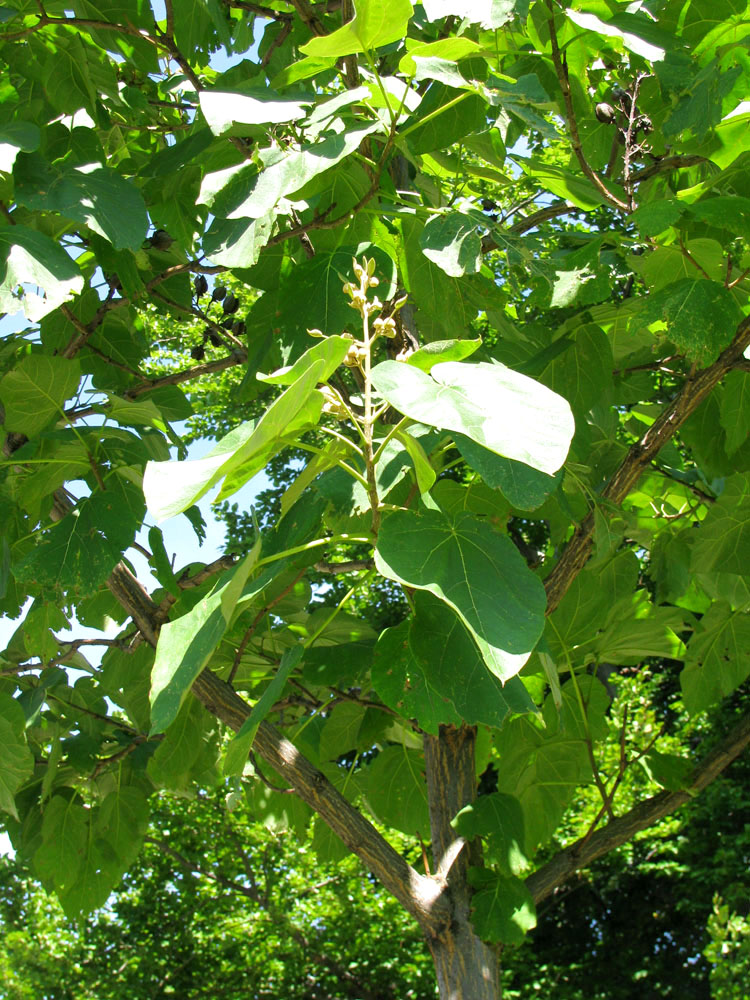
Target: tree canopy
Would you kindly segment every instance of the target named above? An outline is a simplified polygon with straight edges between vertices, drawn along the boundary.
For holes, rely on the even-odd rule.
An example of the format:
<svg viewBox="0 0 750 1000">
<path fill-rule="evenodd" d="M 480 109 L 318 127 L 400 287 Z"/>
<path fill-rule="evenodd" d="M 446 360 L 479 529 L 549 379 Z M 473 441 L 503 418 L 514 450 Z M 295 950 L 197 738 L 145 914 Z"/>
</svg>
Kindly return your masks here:
<svg viewBox="0 0 750 1000">
<path fill-rule="evenodd" d="M 150 6 L 143 0 L 8 1 L 0 11 L 0 309 L 26 318 L 0 342 L 2 428 L 0 610 L 21 623 L 0 657 L 0 806 L 17 854 L 72 918 L 102 906 L 142 850 L 154 794 L 224 787 L 231 803 L 261 823 L 270 810 L 329 863 L 353 853 L 417 922 L 432 954 L 441 996 L 496 997 L 501 949 L 519 944 L 570 879 L 699 795 L 743 752 L 750 738 L 741 687 L 750 673 L 749 308 L 750 13 L 740 2 L 582 0 L 565 9 L 551 0 L 358 0 L 206 0 Z M 226 556 L 198 565 L 167 549 L 159 524 L 177 516 L 203 537 L 199 500 L 213 491 L 233 532 Z M 263 470 L 278 485 L 250 512 L 226 502 Z M 423 862 L 393 846 L 390 830 L 423 844 Z M 60 635 L 77 623 L 102 632 L 96 641 Z M 185 439 L 203 434 L 217 443 L 188 457 Z M 135 574 L 133 552 L 145 555 L 155 584 Z"/>
</svg>

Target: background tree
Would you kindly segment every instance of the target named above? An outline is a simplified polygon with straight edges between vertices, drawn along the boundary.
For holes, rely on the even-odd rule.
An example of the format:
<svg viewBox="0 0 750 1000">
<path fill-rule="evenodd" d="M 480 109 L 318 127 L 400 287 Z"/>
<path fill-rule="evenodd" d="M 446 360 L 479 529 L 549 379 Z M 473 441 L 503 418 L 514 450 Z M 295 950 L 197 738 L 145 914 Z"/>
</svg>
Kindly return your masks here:
<svg viewBox="0 0 750 1000">
<path fill-rule="evenodd" d="M 417 922 L 433 957 L 441 996 L 496 997 L 499 946 L 518 943 L 568 879 L 700 794 L 750 741 L 747 714 L 719 737 L 700 718 L 747 678 L 748 410 L 745 402 L 748 268 L 746 13 L 729 5 L 710 14 L 676 3 L 645 6 L 408 2 L 166 4 L 157 15 L 143 3 L 80 3 L 7 7 L 2 28 L 2 308 L 25 311 L 30 327 L 3 340 L 3 611 L 12 617 L 33 600 L 3 655 L 1 802 L 19 856 L 72 916 L 102 905 L 144 843 L 152 792 L 231 783 L 251 811 L 270 781 L 322 859 L 353 852 Z M 216 485 L 225 501 L 263 468 L 294 481 L 254 519 L 227 508 L 240 556 L 184 567 L 167 552 L 157 522 L 182 513 L 201 535 L 196 502 Z M 188 461 L 174 425 L 206 400 L 206 377 L 236 369 L 243 377 L 230 391 L 244 413 L 204 458 Z M 122 625 L 99 664 L 83 657 L 84 641 L 58 637 L 74 618 L 85 626 Z M 424 875 L 395 849 L 381 828 L 432 842 Z M 165 317 L 184 321 L 183 361 L 164 359 Z M 148 560 L 159 586 L 149 593 L 126 562 L 134 544 Z M 210 61 L 218 51 L 245 56 L 225 70 Z M 592 813 L 583 833 L 569 816 Z"/>
</svg>

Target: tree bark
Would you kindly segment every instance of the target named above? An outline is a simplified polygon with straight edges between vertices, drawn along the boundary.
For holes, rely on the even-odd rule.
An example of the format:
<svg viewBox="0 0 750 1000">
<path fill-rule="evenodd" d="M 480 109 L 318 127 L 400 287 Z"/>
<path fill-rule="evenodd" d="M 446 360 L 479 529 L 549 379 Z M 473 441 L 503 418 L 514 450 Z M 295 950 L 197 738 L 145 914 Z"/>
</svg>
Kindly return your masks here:
<svg viewBox="0 0 750 1000">
<path fill-rule="evenodd" d="M 443 933 L 428 940 L 436 971 L 441 1000 L 499 1000 L 500 995 L 498 958 L 496 952 L 475 935 L 471 920 L 471 888 L 467 879 L 469 867 L 481 865 L 481 848 L 478 841 L 468 842 L 454 833 L 451 822 L 458 811 L 475 800 L 477 783 L 475 760 L 476 727 L 463 725 L 459 729 L 452 726 L 441 726 L 437 737 L 425 736 L 425 759 L 431 829 L 432 849 L 437 878 L 445 881 L 446 891 L 452 910 L 452 921 Z"/>
</svg>

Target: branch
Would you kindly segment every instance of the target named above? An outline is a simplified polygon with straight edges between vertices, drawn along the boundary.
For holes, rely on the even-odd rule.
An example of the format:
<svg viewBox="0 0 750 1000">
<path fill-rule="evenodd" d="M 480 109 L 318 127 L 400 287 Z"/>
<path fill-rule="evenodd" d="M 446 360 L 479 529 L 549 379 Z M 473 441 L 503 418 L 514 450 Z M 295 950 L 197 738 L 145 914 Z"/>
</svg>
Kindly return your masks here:
<svg viewBox="0 0 750 1000">
<path fill-rule="evenodd" d="M 688 155 L 682 156 L 674 155 L 676 156 L 663 157 L 653 164 L 635 173 L 631 177 L 631 183 L 636 184 L 660 173 L 666 171 L 691 167 L 707 162 L 705 157 L 697 155 Z"/>
<path fill-rule="evenodd" d="M 688 801 L 714 781 L 750 745 L 750 714 L 748 712 L 717 747 L 711 751 L 693 773 L 690 783 L 682 790 L 675 792 L 665 791 L 641 802 L 588 837 L 584 837 L 559 853 L 526 879 L 525 883 L 536 903 L 542 901 L 579 869 L 590 865 L 593 861 L 630 840 L 636 834 L 650 827 Z"/>
<path fill-rule="evenodd" d="M 451 904 L 439 882 L 415 871 L 362 814 L 339 793 L 330 781 L 303 756 L 294 745 L 267 722 L 261 722 L 252 747 L 333 830 L 345 844 L 399 901 L 416 920 L 427 938 L 439 937 L 451 919 Z M 108 587 L 133 620 L 148 642 L 156 648 L 159 616 L 159 609 L 124 564 L 120 562 L 108 580 Z M 250 715 L 250 707 L 232 688 L 209 670 L 204 670 L 193 684 L 192 692 L 209 712 L 236 732 Z"/>
<path fill-rule="evenodd" d="M 591 167 L 585 157 L 583 151 L 574 110 L 566 61 L 560 53 L 551 2 L 547 0 L 551 15 L 548 21 L 553 64 L 555 68 L 565 104 L 568 128 L 572 148 L 584 174 L 611 205 L 625 211 L 629 210 L 628 205 L 615 196 L 607 187 Z"/>
<path fill-rule="evenodd" d="M 160 387 L 168 385 L 174 385 L 193 380 L 207 374 L 224 370 L 244 363 L 248 360 L 246 352 L 237 350 L 223 358 L 195 366 L 163 376 L 145 381 L 141 384 L 125 391 L 122 395 L 125 400 L 133 400 Z"/>
<path fill-rule="evenodd" d="M 746 317 L 739 325 L 732 342 L 715 363 L 687 378 L 680 391 L 638 442 L 633 445 L 601 494 L 603 500 L 619 505 L 635 486 L 642 473 L 662 447 L 670 440 L 690 416 L 708 396 L 724 375 L 736 366 L 750 342 L 750 317 Z M 556 609 L 573 580 L 588 560 L 593 542 L 594 516 L 590 511 L 576 529 L 566 546 L 558 562 L 544 581 L 548 601 L 547 614 L 551 613 Z"/>
</svg>

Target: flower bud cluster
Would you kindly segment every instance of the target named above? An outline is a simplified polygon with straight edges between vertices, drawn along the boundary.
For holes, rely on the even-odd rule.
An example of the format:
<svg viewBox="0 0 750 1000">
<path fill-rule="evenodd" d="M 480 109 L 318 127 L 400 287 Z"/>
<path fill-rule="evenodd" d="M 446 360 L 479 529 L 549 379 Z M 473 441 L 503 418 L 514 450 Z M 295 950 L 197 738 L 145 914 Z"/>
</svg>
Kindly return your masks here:
<svg viewBox="0 0 750 1000">
<path fill-rule="evenodd" d="M 380 280 L 374 276 L 375 264 L 374 258 L 364 258 L 361 264 L 354 257 L 353 262 L 353 271 L 359 283 L 347 282 L 343 285 L 343 292 L 351 298 L 350 306 L 355 309 L 365 318 L 382 309 L 382 302 L 375 296 L 372 301 L 368 301 L 368 290 L 377 287 Z"/>
</svg>

